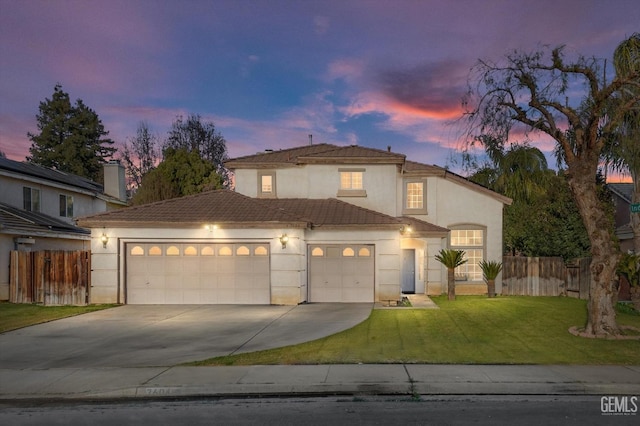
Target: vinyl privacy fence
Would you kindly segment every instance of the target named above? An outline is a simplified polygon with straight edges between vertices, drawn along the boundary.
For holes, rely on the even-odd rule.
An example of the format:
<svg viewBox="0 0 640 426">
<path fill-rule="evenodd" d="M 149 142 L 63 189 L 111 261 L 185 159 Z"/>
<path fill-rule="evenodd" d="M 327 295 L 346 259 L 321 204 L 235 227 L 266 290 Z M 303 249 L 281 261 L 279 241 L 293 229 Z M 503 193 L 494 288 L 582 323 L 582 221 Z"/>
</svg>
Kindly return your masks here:
<svg viewBox="0 0 640 426">
<path fill-rule="evenodd" d="M 45 251 L 27 252 L 11 251 L 9 301 L 13 303 L 37 303 L 47 305 L 86 305 L 89 299 L 90 277 L 90 251 L 55 251 L 47 250 Z"/>
<path fill-rule="evenodd" d="M 549 296 L 569 296 L 587 300 L 589 296 L 590 272 L 590 258 L 577 259 L 566 264 L 561 257 L 520 257 L 505 256 L 503 260 L 502 283 L 502 295 Z"/>
</svg>

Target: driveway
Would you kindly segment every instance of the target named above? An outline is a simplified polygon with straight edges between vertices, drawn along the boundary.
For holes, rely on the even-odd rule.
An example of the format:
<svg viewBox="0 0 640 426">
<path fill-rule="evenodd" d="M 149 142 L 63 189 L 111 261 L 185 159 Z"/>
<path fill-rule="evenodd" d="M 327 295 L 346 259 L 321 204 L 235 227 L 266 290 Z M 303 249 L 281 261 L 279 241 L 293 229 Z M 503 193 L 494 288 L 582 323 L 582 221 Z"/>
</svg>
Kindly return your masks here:
<svg viewBox="0 0 640 426">
<path fill-rule="evenodd" d="M 0 369 L 40 369 L 74 367 L 124 367 L 167 366 L 219 356 L 267 349 L 300 343 L 327 336 L 352 327 L 369 317 L 373 304 L 306 304 L 293 306 L 219 305 L 126 305 L 0 334 Z"/>
</svg>

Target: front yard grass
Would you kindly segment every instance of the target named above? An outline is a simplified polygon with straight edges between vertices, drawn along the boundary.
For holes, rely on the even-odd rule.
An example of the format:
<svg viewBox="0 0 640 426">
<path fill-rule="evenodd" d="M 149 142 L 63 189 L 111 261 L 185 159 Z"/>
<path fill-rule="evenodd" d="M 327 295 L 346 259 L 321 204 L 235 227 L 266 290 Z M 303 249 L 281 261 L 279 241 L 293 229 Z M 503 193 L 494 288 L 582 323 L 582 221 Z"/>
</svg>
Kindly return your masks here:
<svg viewBox="0 0 640 426">
<path fill-rule="evenodd" d="M 46 306 L 30 304 L 16 304 L 5 302 L 0 302 L 0 333 L 9 331 L 41 323 L 104 309 L 116 306 L 117 305 L 99 305 L 77 306 Z"/>
<path fill-rule="evenodd" d="M 213 358 L 187 365 L 238 365 L 388 363 L 481 364 L 545 364 L 640 365 L 640 340 L 611 340 L 589 339 L 571 335 L 567 330 L 572 326 L 585 326 L 587 316 L 586 301 L 564 297 L 492 297 L 458 296 L 457 300 L 449 301 L 444 297 L 435 297 L 434 301 L 441 307 L 437 310 L 399 309 L 375 310 L 367 320 L 349 330 L 321 339 L 294 346 L 231 356 Z M 640 328 L 640 316 L 619 311 L 617 318 L 619 324 Z"/>
</svg>

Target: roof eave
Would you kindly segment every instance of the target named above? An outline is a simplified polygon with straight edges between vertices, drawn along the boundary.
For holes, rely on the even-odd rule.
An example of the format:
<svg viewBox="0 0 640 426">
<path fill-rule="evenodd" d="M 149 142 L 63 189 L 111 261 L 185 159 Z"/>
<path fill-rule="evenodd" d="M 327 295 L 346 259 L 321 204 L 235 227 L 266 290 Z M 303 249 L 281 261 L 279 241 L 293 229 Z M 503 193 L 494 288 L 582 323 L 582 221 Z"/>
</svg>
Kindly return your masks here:
<svg viewBox="0 0 640 426">
<path fill-rule="evenodd" d="M 309 227 L 308 222 L 299 222 L 277 221 L 270 222 L 262 221 L 218 221 L 213 219 L 194 222 L 177 222 L 155 221 L 99 221 L 87 220 L 78 222 L 80 226 L 93 229 L 98 228 L 169 228 L 192 229 L 204 228 L 204 226 L 213 224 L 219 227 L 219 229 L 266 229 L 283 228 L 304 229 Z"/>
</svg>

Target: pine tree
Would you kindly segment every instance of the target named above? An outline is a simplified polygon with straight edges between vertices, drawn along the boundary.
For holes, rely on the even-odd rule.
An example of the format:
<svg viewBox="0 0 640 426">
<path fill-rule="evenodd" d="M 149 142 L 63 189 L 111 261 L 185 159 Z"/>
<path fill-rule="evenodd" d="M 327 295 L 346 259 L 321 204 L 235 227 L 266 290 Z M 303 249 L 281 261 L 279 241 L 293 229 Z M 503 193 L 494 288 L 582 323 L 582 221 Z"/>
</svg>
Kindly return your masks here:
<svg viewBox="0 0 640 426">
<path fill-rule="evenodd" d="M 110 146 L 114 143 L 111 139 L 105 138 L 108 134 L 97 114 L 79 99 L 72 105 L 68 93 L 64 92 L 61 85 L 56 84 L 52 98 L 40 103 L 37 119 L 38 134 L 27 133 L 32 143 L 27 161 L 53 169 L 81 176 L 99 182 L 102 172 L 102 165 L 115 153 L 116 149 Z"/>
</svg>

